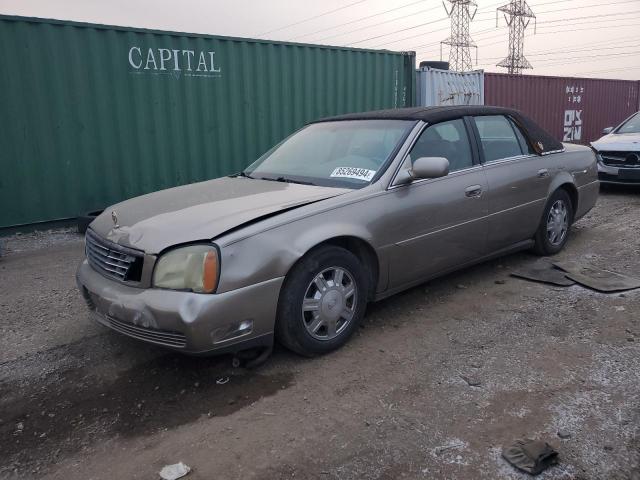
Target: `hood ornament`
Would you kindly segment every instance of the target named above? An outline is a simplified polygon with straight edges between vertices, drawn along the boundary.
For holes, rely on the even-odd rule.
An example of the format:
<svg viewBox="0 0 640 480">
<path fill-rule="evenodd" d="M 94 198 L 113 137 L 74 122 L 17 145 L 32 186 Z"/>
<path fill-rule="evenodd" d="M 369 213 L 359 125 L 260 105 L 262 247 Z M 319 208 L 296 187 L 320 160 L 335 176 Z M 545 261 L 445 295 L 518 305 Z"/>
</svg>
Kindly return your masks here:
<svg viewBox="0 0 640 480">
<path fill-rule="evenodd" d="M 112 212 L 111 210 L 111 217 L 114 224 L 114 228 L 119 228 L 117 213 L 114 209 Z"/>
</svg>

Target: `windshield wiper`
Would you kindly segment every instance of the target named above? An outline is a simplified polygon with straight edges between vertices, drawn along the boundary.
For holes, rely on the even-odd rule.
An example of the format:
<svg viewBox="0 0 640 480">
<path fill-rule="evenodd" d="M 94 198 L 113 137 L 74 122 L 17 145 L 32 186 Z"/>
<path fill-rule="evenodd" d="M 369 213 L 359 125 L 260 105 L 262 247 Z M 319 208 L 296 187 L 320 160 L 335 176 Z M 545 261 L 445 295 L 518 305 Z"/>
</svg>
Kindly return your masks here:
<svg viewBox="0 0 640 480">
<path fill-rule="evenodd" d="M 252 179 L 254 179 L 255 178 L 251 176 L 243 171 L 240 172 L 234 175 L 230 175 L 233 177 L 242 177 Z"/>
<path fill-rule="evenodd" d="M 282 176 L 276 177 L 278 178 L 261 177 L 262 180 L 275 181 L 279 182 L 290 183 L 306 185 L 315 185 L 311 182 L 296 180 L 295 180 Z"/>
</svg>

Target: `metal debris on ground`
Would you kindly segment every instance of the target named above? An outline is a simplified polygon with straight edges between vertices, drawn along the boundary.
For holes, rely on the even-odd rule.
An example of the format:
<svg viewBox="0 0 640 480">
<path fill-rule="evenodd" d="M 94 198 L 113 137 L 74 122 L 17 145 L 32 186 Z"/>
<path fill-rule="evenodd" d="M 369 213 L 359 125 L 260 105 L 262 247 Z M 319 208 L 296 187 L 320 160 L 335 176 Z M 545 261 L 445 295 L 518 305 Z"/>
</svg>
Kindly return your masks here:
<svg viewBox="0 0 640 480">
<path fill-rule="evenodd" d="M 517 277 L 538 282 L 546 283 L 561 286 L 570 286 L 575 284 L 576 282 L 566 276 L 564 272 L 554 267 L 549 261 L 542 260 L 532 264 L 521 267 L 517 270 L 511 272 L 511 276 Z"/>
<path fill-rule="evenodd" d="M 545 442 L 529 439 L 521 439 L 506 447 L 502 450 L 502 455 L 505 460 L 518 469 L 533 475 L 537 475 L 549 467 L 557 464 L 558 452 Z"/>
<path fill-rule="evenodd" d="M 466 382 L 469 386 L 474 387 L 478 387 L 481 385 L 481 381 L 479 379 L 460 374 L 460 378 Z"/>
<path fill-rule="evenodd" d="M 185 476 L 191 471 L 190 467 L 181 462 L 163 467 L 159 473 L 160 477 L 164 480 L 176 480 Z"/>
<path fill-rule="evenodd" d="M 586 287 L 605 293 L 629 290 L 640 288 L 640 279 L 631 277 L 607 270 L 598 268 L 590 265 L 580 265 L 579 263 L 567 261 L 568 262 L 553 262 L 553 266 L 563 271 L 564 275 Z"/>
<path fill-rule="evenodd" d="M 216 384 L 221 385 L 228 383 L 230 379 L 229 377 L 221 377 L 217 379 Z"/>
</svg>

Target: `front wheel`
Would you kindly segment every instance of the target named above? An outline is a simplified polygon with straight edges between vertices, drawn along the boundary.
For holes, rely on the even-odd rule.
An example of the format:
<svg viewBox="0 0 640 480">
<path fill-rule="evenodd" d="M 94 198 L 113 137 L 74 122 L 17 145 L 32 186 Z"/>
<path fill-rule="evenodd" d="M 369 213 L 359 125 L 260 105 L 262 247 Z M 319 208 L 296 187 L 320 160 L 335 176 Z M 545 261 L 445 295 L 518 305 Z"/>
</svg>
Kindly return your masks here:
<svg viewBox="0 0 640 480">
<path fill-rule="evenodd" d="M 535 240 L 534 251 L 539 255 L 553 255 L 561 251 L 567 242 L 569 235 L 574 213 L 572 203 L 568 193 L 563 188 L 555 191 L 548 201 L 545 207 L 544 214 L 535 236 Z"/>
<path fill-rule="evenodd" d="M 311 252 L 293 267 L 287 276 L 279 300 L 276 334 L 277 338 L 284 346 L 304 356 L 313 356 L 329 352 L 338 348 L 345 344 L 364 315 L 369 287 L 366 272 L 357 257 L 343 248 L 332 246 L 325 246 Z"/>
</svg>

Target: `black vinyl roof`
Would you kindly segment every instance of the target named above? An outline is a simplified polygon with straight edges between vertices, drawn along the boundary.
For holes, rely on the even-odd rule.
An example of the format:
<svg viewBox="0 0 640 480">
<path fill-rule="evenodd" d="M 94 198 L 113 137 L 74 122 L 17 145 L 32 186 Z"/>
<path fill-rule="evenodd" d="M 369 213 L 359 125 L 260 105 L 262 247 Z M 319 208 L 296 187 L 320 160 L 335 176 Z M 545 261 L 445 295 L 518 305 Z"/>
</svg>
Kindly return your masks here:
<svg viewBox="0 0 640 480">
<path fill-rule="evenodd" d="M 362 120 L 406 120 L 423 121 L 431 124 L 456 119 L 465 116 L 504 115 L 511 117 L 525 133 L 535 150 L 540 154 L 550 153 L 564 148 L 561 142 L 556 139 L 530 119 L 517 110 L 508 108 L 488 106 L 435 106 L 380 110 L 358 113 L 353 113 L 324 118 L 312 123 L 335 121 Z"/>
</svg>

